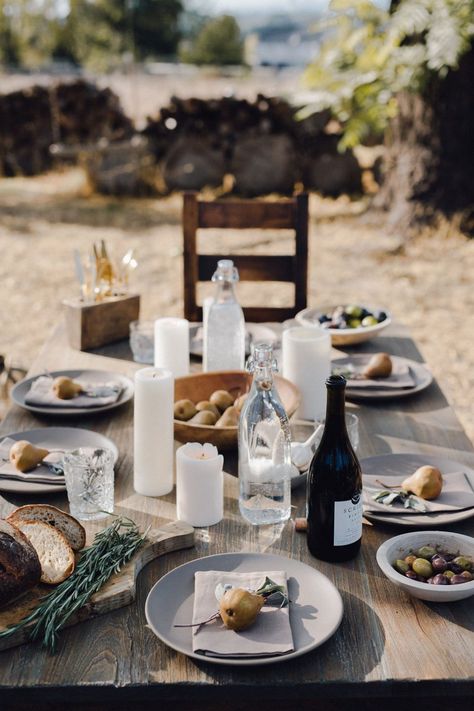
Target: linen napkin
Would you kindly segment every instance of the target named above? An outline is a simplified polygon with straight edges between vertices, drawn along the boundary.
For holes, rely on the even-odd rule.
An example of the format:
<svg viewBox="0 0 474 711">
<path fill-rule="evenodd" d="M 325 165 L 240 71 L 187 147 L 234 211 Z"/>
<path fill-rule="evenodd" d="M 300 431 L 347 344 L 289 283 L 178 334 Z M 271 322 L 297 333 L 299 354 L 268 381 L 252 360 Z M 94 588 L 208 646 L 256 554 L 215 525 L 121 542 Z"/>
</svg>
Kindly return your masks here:
<svg viewBox="0 0 474 711">
<path fill-rule="evenodd" d="M 351 378 L 349 374 L 347 381 L 347 388 L 352 390 L 359 389 L 381 390 L 400 389 L 409 389 L 416 386 L 416 381 L 408 365 L 403 363 L 393 363 L 392 371 L 391 375 L 385 378 L 376 379 L 364 378 Z M 361 373 L 365 365 L 360 368 L 353 368 L 354 374 Z M 369 358 L 366 359 L 368 364 Z"/>
<path fill-rule="evenodd" d="M 55 473 L 48 466 L 41 464 L 31 471 L 24 473 L 15 468 L 9 461 L 9 452 L 16 440 L 6 437 L 0 443 L 0 479 L 9 479 L 33 483 L 65 485 L 65 480 L 63 472 Z M 54 452 L 46 456 L 45 461 L 50 464 L 58 466 L 58 469 L 62 470 L 62 462 L 63 454 L 59 452 Z"/>
<path fill-rule="evenodd" d="M 421 515 L 428 513 L 450 513 L 471 508 L 474 508 L 474 482 L 470 482 L 469 474 L 462 472 L 453 472 L 443 477 L 443 488 L 441 494 L 436 499 L 431 501 L 423 500 L 427 512 L 421 512 L 411 508 L 404 508 L 403 504 L 395 501 L 390 507 L 372 499 L 372 495 L 379 491 L 385 488 L 375 480 L 379 478 L 383 479 L 383 475 L 363 475 L 363 503 L 364 511 L 391 516 L 399 514 L 408 515 Z M 396 479 L 390 476 L 390 484 L 394 486 L 398 483 Z M 407 477 L 400 477 L 400 488 L 402 481 Z"/>
<path fill-rule="evenodd" d="M 254 624 L 240 632 L 227 629 L 219 618 L 205 625 L 193 628 L 193 651 L 207 656 L 230 657 L 257 657 L 281 655 L 291 652 L 294 648 L 289 616 L 289 606 L 281 608 L 264 606 L 258 615 Z M 193 624 L 206 620 L 218 610 L 219 605 L 215 596 L 215 588 L 220 583 L 256 590 L 264 583 L 266 576 L 278 584 L 287 587 L 286 572 L 277 571 L 246 573 L 215 571 L 197 571 L 195 575 L 195 588 L 193 618 Z"/>
<path fill-rule="evenodd" d="M 122 391 L 122 386 L 118 381 L 114 381 L 105 383 L 88 383 L 84 377 L 79 376 L 73 380 L 80 384 L 85 392 L 81 393 L 74 398 L 66 400 L 58 398 L 54 393 L 52 389 L 52 385 L 53 379 L 49 376 L 38 376 L 33 382 L 28 392 L 25 397 L 25 404 L 53 407 L 82 408 L 93 408 L 106 405 L 111 404 L 117 401 Z"/>
</svg>

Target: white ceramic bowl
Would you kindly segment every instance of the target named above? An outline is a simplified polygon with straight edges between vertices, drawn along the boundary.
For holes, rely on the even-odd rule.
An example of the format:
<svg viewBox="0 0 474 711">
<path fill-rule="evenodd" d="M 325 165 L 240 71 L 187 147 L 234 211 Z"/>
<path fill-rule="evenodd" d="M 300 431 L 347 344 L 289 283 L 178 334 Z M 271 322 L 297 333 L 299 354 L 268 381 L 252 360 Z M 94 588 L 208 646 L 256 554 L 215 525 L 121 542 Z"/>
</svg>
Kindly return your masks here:
<svg viewBox="0 0 474 711">
<path fill-rule="evenodd" d="M 327 329 L 331 337 L 332 345 L 337 346 L 349 345 L 363 342 L 369 340 L 377 335 L 391 323 L 391 316 L 389 312 L 384 309 L 367 307 L 371 312 L 384 310 L 388 317 L 383 321 L 372 326 L 342 329 Z M 329 306 L 317 309 L 313 308 L 307 308 L 296 314 L 295 319 L 301 326 L 308 326 L 319 327 L 319 315 L 333 312 L 336 306 Z"/>
<path fill-rule="evenodd" d="M 376 556 L 378 565 L 389 580 L 409 594 L 420 599 L 435 602 L 450 602 L 467 598 L 474 595 L 474 580 L 469 582 L 456 585 L 438 586 L 411 580 L 398 573 L 393 567 L 394 560 L 402 559 L 413 551 L 424 545 L 431 545 L 443 549 L 447 552 L 470 556 L 474 556 L 474 538 L 461 534 L 445 531 L 430 531 L 432 530 L 406 533 L 389 539 L 379 547 Z"/>
</svg>

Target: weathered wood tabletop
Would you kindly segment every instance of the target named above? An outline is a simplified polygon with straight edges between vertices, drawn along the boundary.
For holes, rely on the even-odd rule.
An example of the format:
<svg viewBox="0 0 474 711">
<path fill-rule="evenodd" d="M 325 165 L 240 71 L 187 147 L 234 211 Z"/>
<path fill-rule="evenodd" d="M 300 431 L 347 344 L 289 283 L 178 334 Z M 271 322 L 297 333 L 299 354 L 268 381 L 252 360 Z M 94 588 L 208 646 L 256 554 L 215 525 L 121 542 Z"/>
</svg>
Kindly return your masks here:
<svg viewBox="0 0 474 711">
<path fill-rule="evenodd" d="M 427 603 L 411 598 L 390 583 L 379 570 L 374 556 L 380 543 L 402 531 L 398 527 L 364 524 L 362 551 L 356 560 L 337 565 L 321 562 L 309 556 L 304 535 L 296 533 L 290 521 L 283 528 L 247 526 L 238 513 L 236 478 L 226 475 L 225 519 L 215 527 L 196 530 L 196 548 L 174 552 L 149 564 L 139 575 L 136 603 L 62 631 L 57 656 L 51 656 L 35 642 L 0 653 L 0 708 L 69 708 L 88 703 L 90 708 L 136 708 L 155 702 L 166 708 L 173 700 L 182 708 L 240 708 L 346 708 L 347 700 L 377 699 L 388 709 L 395 698 L 409 700 L 421 710 L 426 699 L 432 707 L 459 708 L 474 696 L 473 598 L 450 604 Z M 146 626 L 144 604 L 149 589 L 164 573 L 193 558 L 229 551 L 268 552 L 302 560 L 328 576 L 341 591 L 345 610 L 342 624 L 332 638 L 313 652 L 285 663 L 255 668 L 220 667 L 204 660 L 198 663 L 166 647 Z M 435 453 L 474 466 L 474 449 L 439 387 L 436 383 L 415 397 L 348 407 L 360 416 L 360 458 L 391 452 Z M 156 525 L 175 519 L 174 493 L 156 500 L 134 494 L 132 483 L 132 445 L 133 405 L 129 404 L 113 412 L 66 420 L 38 417 L 13 405 L 1 427 L 1 435 L 55 423 L 90 428 L 109 436 L 121 450 L 117 471 L 116 513 L 129 512 L 140 524 L 151 518 Z M 66 345 L 64 329 L 58 328 L 45 346 L 30 372 L 71 368 L 100 368 L 132 375 L 139 365 L 119 358 L 127 351 L 126 345 L 111 346 L 102 350 L 118 359 L 74 351 Z M 383 336 L 358 347 L 356 352 L 380 350 L 423 361 L 413 341 L 402 327 L 392 325 Z M 15 506 L 27 503 L 19 494 L 0 497 L 0 512 L 4 515 Z M 295 515 L 304 515 L 304 486 L 292 493 Z M 474 532 L 474 518 L 451 528 L 471 536 Z M 66 506 L 65 495 L 47 499 L 59 506 Z M 232 469 L 235 464 L 228 458 L 225 463 Z"/>
</svg>

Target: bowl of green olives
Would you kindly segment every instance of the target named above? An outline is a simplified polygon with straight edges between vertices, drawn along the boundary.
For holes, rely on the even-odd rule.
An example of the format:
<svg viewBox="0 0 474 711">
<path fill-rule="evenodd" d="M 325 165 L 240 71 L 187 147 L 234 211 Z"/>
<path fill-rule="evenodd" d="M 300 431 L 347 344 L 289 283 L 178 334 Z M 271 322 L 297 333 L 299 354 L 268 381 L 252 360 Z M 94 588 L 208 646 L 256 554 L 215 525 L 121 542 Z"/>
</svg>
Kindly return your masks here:
<svg viewBox="0 0 474 711">
<path fill-rule="evenodd" d="M 316 326 L 327 330 L 331 336 L 332 345 L 347 345 L 359 343 L 370 339 L 377 335 L 391 323 L 391 316 L 385 309 L 370 307 L 358 304 L 346 304 L 344 305 L 330 306 L 318 308 L 307 308 L 296 314 L 295 319 L 301 326 Z"/>
<path fill-rule="evenodd" d="M 430 531 L 411 532 L 391 538 L 381 545 L 377 551 L 376 557 L 378 565 L 389 580 L 414 597 L 424 600 L 436 602 L 450 602 L 467 598 L 474 595 L 474 538 L 461 534 L 445 531 Z"/>
</svg>

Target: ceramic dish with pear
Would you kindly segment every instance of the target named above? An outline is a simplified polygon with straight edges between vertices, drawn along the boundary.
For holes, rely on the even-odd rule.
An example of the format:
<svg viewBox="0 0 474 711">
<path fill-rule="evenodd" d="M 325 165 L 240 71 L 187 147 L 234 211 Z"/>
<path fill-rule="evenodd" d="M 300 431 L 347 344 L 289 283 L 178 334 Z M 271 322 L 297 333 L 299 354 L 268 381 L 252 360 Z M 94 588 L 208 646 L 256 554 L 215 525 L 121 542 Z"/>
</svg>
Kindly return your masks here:
<svg viewBox="0 0 474 711">
<path fill-rule="evenodd" d="M 390 313 L 385 309 L 353 303 L 328 306 L 317 308 L 307 308 L 296 314 L 295 319 L 301 326 L 314 326 L 326 329 L 331 336 L 332 345 L 337 346 L 349 345 L 364 342 L 376 336 L 391 323 Z"/>
<path fill-rule="evenodd" d="M 252 375 L 243 371 L 215 371 L 215 372 L 192 374 L 175 380 L 175 390 L 174 432 L 177 440 L 184 443 L 193 441 L 203 443 L 208 442 L 218 447 L 219 450 L 229 450 L 237 446 L 239 416 L 252 382 Z M 297 410 L 300 399 L 299 390 L 289 381 L 279 376 L 274 377 L 275 386 L 289 417 Z"/>
</svg>

